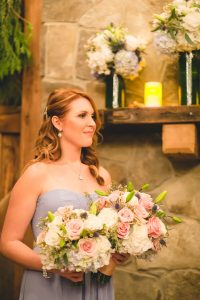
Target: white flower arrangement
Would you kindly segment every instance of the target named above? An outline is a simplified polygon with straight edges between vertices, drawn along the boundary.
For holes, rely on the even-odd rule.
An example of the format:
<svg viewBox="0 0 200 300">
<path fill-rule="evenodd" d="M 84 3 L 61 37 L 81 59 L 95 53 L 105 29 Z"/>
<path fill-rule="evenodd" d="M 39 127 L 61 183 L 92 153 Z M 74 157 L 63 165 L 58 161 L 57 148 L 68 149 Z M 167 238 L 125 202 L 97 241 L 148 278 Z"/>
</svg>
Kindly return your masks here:
<svg viewBox="0 0 200 300">
<path fill-rule="evenodd" d="M 36 243 L 40 249 L 39 253 L 43 266 L 43 270 L 47 270 L 56 269 L 63 270 L 67 269 L 71 271 L 97 272 L 99 268 L 109 264 L 112 251 L 110 241 L 103 235 L 104 229 L 103 222 L 95 215 L 81 209 L 75 209 L 71 206 L 64 207 L 60 207 L 55 213 L 48 212 L 48 216 L 42 220 L 40 225 L 42 229 L 41 233 L 38 235 Z"/>
<path fill-rule="evenodd" d="M 114 251 L 120 253 L 126 253 L 141 258 L 149 258 L 157 253 L 162 247 L 166 245 L 166 240 L 168 235 L 167 220 L 168 218 L 172 218 L 175 222 L 180 223 L 181 219 L 175 216 L 167 216 L 166 212 L 162 210 L 159 206 L 164 199 L 167 193 L 165 190 L 157 196 L 153 201 L 151 195 L 143 192 L 149 185 L 147 184 L 143 185 L 139 191 L 135 190 L 132 183 L 130 181 L 127 186 L 121 186 L 116 189 L 111 189 L 109 193 L 106 193 L 102 191 L 96 191 L 99 196 L 91 206 L 90 211 L 96 214 L 96 216 L 100 218 L 104 225 L 105 233 L 112 246 Z"/>
<path fill-rule="evenodd" d="M 155 14 L 153 22 L 153 31 L 155 35 L 155 43 L 158 48 L 160 48 L 160 51 L 166 54 L 181 52 L 189 52 L 200 49 L 200 0 L 174 0 L 169 5 L 164 6 L 162 14 Z"/>
<path fill-rule="evenodd" d="M 104 30 L 91 37 L 88 41 L 86 46 L 87 52 L 87 61 L 93 75 L 98 79 L 102 79 L 106 76 L 115 73 L 123 77 L 123 78 L 132 79 L 136 78 L 145 65 L 145 61 L 143 57 L 142 58 L 142 53 L 145 48 L 144 42 L 138 38 L 131 35 L 128 35 L 126 29 L 120 26 L 115 26 L 111 24 Z"/>
</svg>

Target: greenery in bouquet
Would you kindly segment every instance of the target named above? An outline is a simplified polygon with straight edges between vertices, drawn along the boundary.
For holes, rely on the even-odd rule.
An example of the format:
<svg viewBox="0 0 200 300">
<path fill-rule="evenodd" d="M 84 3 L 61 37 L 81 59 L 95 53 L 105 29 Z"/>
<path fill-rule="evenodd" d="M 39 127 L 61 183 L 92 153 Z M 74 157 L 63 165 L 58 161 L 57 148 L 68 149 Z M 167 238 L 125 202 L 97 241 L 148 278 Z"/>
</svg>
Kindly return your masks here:
<svg viewBox="0 0 200 300">
<path fill-rule="evenodd" d="M 107 76 L 111 74 L 115 73 L 126 79 L 132 79 L 136 78 L 145 65 L 145 61 L 142 55 L 145 47 L 143 41 L 136 37 L 132 35 L 128 35 L 127 30 L 121 26 L 115 26 L 111 23 L 106 29 L 101 32 L 96 33 L 96 35 L 91 37 L 88 41 L 86 45 L 87 53 L 87 61 L 93 75 L 98 79 L 103 79 Z"/>
<path fill-rule="evenodd" d="M 144 184 L 140 190 L 135 190 L 132 183 L 130 181 L 127 186 L 121 186 L 117 188 L 111 189 L 109 193 L 106 193 L 102 191 L 95 191 L 100 197 L 93 202 L 90 208 L 90 212 L 98 216 L 105 225 L 106 230 L 106 234 L 111 244 L 114 251 L 120 253 L 128 253 L 139 258 L 149 258 L 157 253 L 164 246 L 166 246 L 166 240 L 168 236 L 168 228 L 167 221 L 169 218 L 178 223 L 180 223 L 181 219 L 175 216 L 168 216 L 165 211 L 161 208 L 162 204 L 161 203 L 164 199 L 167 193 L 168 192 L 164 191 L 158 195 L 154 200 L 150 194 L 144 193 L 144 190 L 150 185 Z"/>
<path fill-rule="evenodd" d="M 153 22 L 153 30 L 155 38 L 155 42 L 156 46 L 160 49 L 160 51 L 166 54 L 170 54 L 180 52 L 189 52 L 200 49 L 200 0 L 173 0 L 172 3 L 165 5 L 162 14 L 155 14 Z"/>
<path fill-rule="evenodd" d="M 55 213 L 49 212 L 47 217 L 43 218 L 39 224 L 41 231 L 37 238 L 36 245 L 39 246 L 39 253 L 43 267 L 43 270 L 49 270 L 56 269 L 63 270 L 67 269 L 71 271 L 95 272 L 102 267 L 109 264 L 112 250 L 111 245 L 105 235 L 103 224 L 99 218 L 82 209 L 75 209 L 71 206 L 66 206 L 64 207 L 60 207 Z"/>
</svg>

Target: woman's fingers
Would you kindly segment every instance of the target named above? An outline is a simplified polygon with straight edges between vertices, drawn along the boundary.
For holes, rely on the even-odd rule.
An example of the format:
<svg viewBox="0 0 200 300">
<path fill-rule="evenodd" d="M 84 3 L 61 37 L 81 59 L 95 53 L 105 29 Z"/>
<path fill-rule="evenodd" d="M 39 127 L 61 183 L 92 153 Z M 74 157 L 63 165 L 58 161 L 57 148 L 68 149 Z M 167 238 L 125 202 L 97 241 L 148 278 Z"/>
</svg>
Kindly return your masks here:
<svg viewBox="0 0 200 300">
<path fill-rule="evenodd" d="M 127 254 L 116 253 L 112 254 L 112 259 L 113 259 L 115 263 L 119 264 L 123 263 L 128 259 L 130 255 L 128 254 Z"/>
</svg>

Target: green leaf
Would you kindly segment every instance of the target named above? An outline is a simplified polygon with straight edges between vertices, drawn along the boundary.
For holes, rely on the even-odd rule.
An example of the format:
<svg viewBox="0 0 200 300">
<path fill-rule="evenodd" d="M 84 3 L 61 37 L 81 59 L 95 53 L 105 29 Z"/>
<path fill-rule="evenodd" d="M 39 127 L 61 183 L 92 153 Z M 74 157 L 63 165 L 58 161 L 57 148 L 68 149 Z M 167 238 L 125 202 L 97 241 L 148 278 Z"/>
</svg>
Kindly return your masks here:
<svg viewBox="0 0 200 300">
<path fill-rule="evenodd" d="M 141 189 L 139 190 L 142 191 L 143 191 L 149 188 L 150 184 L 147 183 L 147 184 L 142 185 Z"/>
<path fill-rule="evenodd" d="M 171 218 L 177 223 L 182 223 L 182 219 L 178 217 L 174 216 Z"/>
<path fill-rule="evenodd" d="M 157 217 L 161 218 L 166 216 L 166 213 L 164 211 L 160 210 L 156 212 L 156 216 L 159 216 Z"/>
<path fill-rule="evenodd" d="M 104 191 L 96 190 L 95 189 L 95 193 L 96 193 L 101 196 L 108 196 L 108 193 Z"/>
<path fill-rule="evenodd" d="M 159 203 L 163 201 L 167 194 L 167 191 L 164 191 L 162 192 L 158 195 L 154 201 L 155 204 Z"/>
<path fill-rule="evenodd" d="M 81 237 L 84 238 L 88 235 L 88 231 L 85 229 L 83 229 L 81 233 Z"/>
<path fill-rule="evenodd" d="M 65 240 L 63 239 L 61 239 L 59 245 L 60 243 L 60 246 L 61 248 L 65 246 Z"/>
<path fill-rule="evenodd" d="M 97 214 L 97 206 L 95 202 L 94 201 L 90 207 L 89 212 L 89 213 L 95 215 Z"/>
<path fill-rule="evenodd" d="M 127 185 L 127 189 L 129 193 L 130 192 L 134 191 L 134 186 L 132 182 L 130 180 Z"/>
<path fill-rule="evenodd" d="M 55 218 L 52 212 L 50 211 L 48 211 L 48 218 L 49 222 L 52 222 L 54 219 Z"/>
<path fill-rule="evenodd" d="M 168 20 L 168 21 L 173 20 L 171 19 L 176 18 L 176 9 L 174 7 L 171 13 L 171 15 Z"/>
<path fill-rule="evenodd" d="M 135 191 L 133 191 L 129 193 L 126 198 L 126 202 L 127 204 L 130 200 L 131 202 L 132 197 L 135 195 Z"/>
<path fill-rule="evenodd" d="M 185 34 L 185 38 L 187 42 L 191 45 L 195 45 L 194 44 L 190 37 L 186 32 Z"/>
</svg>

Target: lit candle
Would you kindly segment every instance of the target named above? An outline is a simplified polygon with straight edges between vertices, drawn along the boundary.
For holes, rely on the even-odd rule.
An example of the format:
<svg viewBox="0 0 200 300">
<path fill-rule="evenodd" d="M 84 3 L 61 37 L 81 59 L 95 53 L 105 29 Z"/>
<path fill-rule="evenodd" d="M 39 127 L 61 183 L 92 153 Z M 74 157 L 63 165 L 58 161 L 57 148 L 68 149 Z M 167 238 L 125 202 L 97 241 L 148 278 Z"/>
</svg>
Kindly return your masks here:
<svg viewBox="0 0 200 300">
<path fill-rule="evenodd" d="M 144 96 L 145 106 L 153 107 L 156 106 L 161 106 L 162 104 L 162 86 L 161 82 L 146 82 L 145 85 L 145 91 Z"/>
</svg>

